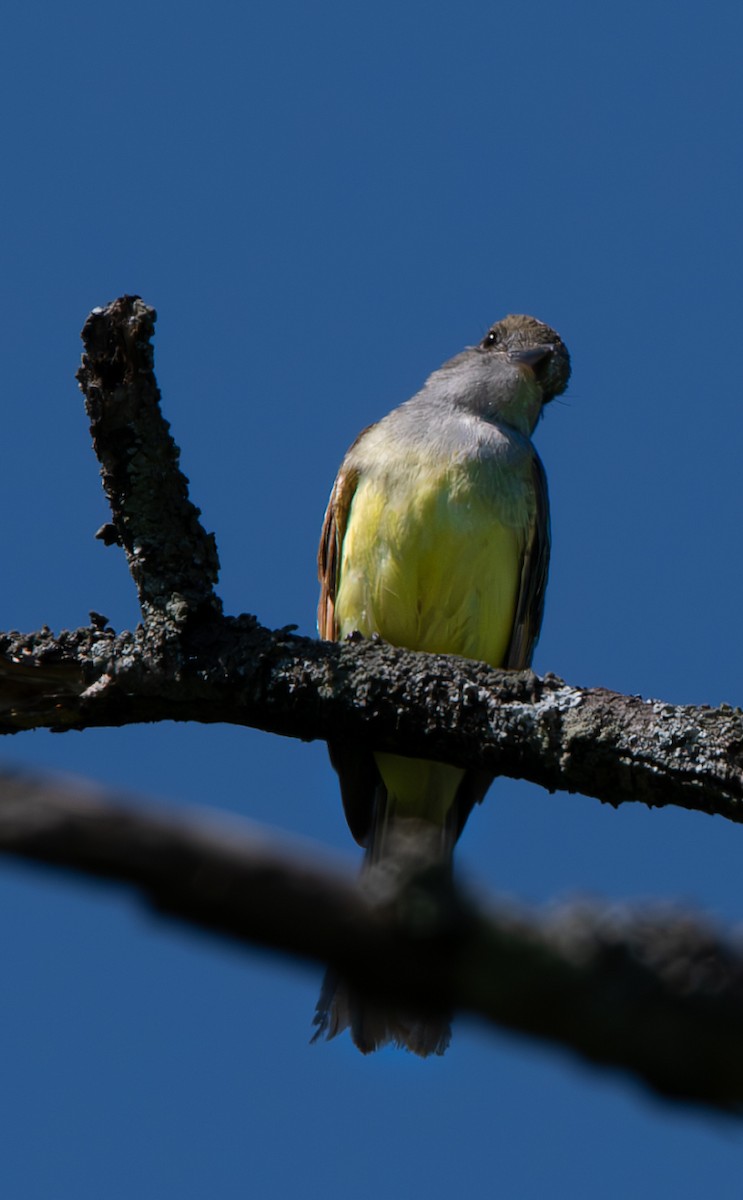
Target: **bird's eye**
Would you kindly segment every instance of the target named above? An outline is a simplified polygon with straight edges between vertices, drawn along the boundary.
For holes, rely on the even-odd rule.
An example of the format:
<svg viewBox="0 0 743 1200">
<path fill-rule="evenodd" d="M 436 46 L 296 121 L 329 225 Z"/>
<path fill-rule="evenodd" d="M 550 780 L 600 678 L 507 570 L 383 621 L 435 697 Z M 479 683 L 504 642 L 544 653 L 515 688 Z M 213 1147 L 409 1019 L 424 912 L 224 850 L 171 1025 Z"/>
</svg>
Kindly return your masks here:
<svg viewBox="0 0 743 1200">
<path fill-rule="evenodd" d="M 481 343 L 481 348 L 489 348 L 497 344 L 499 340 L 498 334 L 495 330 L 491 329 L 487 334 Z"/>
</svg>

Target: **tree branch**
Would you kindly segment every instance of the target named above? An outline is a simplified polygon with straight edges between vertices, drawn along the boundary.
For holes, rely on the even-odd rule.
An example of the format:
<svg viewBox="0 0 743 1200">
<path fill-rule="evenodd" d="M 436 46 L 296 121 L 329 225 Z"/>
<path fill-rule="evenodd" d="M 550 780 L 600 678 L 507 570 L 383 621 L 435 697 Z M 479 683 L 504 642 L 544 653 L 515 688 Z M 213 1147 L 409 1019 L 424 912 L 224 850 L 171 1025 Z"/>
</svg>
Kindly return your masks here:
<svg viewBox="0 0 743 1200">
<path fill-rule="evenodd" d="M 90 314 L 82 332 L 85 351 L 77 377 L 85 397 L 95 452 L 100 462 L 103 486 L 112 511 L 112 524 L 98 532 L 102 540 L 123 546 L 138 594 L 147 630 L 165 637 L 179 631 L 187 621 L 202 613 L 221 613 L 221 604 L 213 591 L 220 569 L 214 536 L 205 532 L 199 522 L 199 512 L 188 498 L 188 482 L 179 469 L 179 453 L 159 408 L 160 393 L 154 376 L 152 338 L 157 314 L 137 297 L 125 296 Z"/>
<path fill-rule="evenodd" d="M 743 715 L 739 709 L 671 705 L 603 690 L 574 688 L 551 674 L 541 679 L 530 672 L 505 672 L 463 659 L 412 653 L 373 640 L 330 645 L 263 628 L 250 616 L 202 622 L 164 653 L 155 652 L 143 632 L 119 634 L 92 626 L 55 637 L 46 629 L 34 634 L 0 634 L 0 734 L 44 726 L 56 730 L 168 720 L 232 723 L 307 740 L 341 737 L 367 746 L 492 770 L 500 775 L 527 779 L 552 791 L 578 792 L 615 805 L 634 801 L 657 807 L 671 805 L 743 821 Z"/>
<path fill-rule="evenodd" d="M 0 734 L 41 726 L 56 730 L 169 719 L 242 724 L 305 740 L 343 737 L 363 745 L 472 766 L 617 804 L 632 800 L 654 806 L 672 805 L 743 820 L 743 714 L 740 709 L 678 706 L 568 685 L 556 677 L 500 671 L 462 659 L 416 654 L 374 642 L 328 645 L 265 629 L 252 617 L 224 618 L 214 589 L 218 568 L 214 538 L 203 530 L 178 467 L 178 452 L 160 413 L 151 342 L 156 314 L 137 297 L 123 297 L 91 315 L 84 328 L 85 354 L 79 375 L 114 523 L 105 529 L 123 544 L 140 597 L 145 627 L 118 635 L 98 624 L 54 637 L 47 628 L 32 634 L 0 633 Z"/>
<path fill-rule="evenodd" d="M 696 917 L 667 911 L 653 914 L 573 906 L 544 916 L 508 907 L 481 909 L 462 896 L 435 896 L 438 912 L 430 924 L 420 923 L 421 904 L 396 902 L 394 910 L 375 907 L 345 873 L 315 858 L 290 852 L 242 822 L 178 816 L 105 801 L 96 793 L 20 774 L 0 773 L 0 851 L 128 886 L 161 913 L 240 941 L 277 949 L 319 963 L 329 963 L 368 996 L 425 1012 L 473 1012 L 498 1026 L 553 1041 L 594 1062 L 619 1067 L 668 1097 L 736 1111 L 743 1107 L 743 947 L 729 943 Z"/>
<path fill-rule="evenodd" d="M 243 724 L 302 739 L 344 738 L 378 749 L 420 755 L 530 780 L 549 789 L 579 792 L 616 805 L 630 799 L 654 806 L 669 804 L 743 820 L 743 715 L 740 710 L 684 707 L 569 686 L 555 677 L 500 671 L 462 659 L 416 654 L 374 642 L 330 646 L 264 628 L 252 617 L 224 618 L 213 588 L 219 570 L 214 539 L 202 529 L 178 465 L 178 452 L 160 413 L 151 342 L 156 314 L 137 297 L 124 297 L 91 315 L 84 328 L 85 353 L 79 374 L 116 533 L 126 552 L 140 598 L 145 628 L 117 636 L 97 625 L 53 638 L 48 629 L 33 634 L 0 634 L 0 733 L 41 726 L 56 729 L 170 719 Z"/>
</svg>

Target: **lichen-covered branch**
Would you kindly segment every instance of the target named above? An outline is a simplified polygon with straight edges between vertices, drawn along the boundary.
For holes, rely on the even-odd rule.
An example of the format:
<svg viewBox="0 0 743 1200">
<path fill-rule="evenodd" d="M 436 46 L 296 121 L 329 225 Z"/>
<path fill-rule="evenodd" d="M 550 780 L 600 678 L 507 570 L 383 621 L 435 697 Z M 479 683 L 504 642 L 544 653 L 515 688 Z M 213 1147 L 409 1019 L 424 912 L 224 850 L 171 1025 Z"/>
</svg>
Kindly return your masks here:
<svg viewBox="0 0 743 1200">
<path fill-rule="evenodd" d="M 726 942 L 718 932 L 695 917 L 666 911 L 652 914 L 576 906 L 542 915 L 508 907 L 480 909 L 461 896 L 447 896 L 445 912 L 428 927 L 420 925 L 420 905 L 407 905 L 398 898 L 393 911 L 377 908 L 346 874 L 318 857 L 290 852 L 242 822 L 218 823 L 212 817 L 186 817 L 108 802 L 98 794 L 53 781 L 6 773 L 0 777 L 0 852 L 126 884 L 161 913 L 245 942 L 278 949 L 318 963 L 328 963 L 374 999 L 428 1011 L 467 1011 L 505 1028 L 557 1042 L 593 1062 L 619 1067 L 669 1097 L 736 1111 L 743 1108 L 743 946 Z"/>
<path fill-rule="evenodd" d="M 151 342 L 156 314 L 137 297 L 125 296 L 91 314 L 83 331 L 85 353 L 79 374 L 112 518 L 103 535 L 123 545 L 139 596 L 145 624 L 136 632 L 116 635 L 96 618 L 91 627 L 54 637 L 48 628 L 32 634 L 0 633 L 0 733 L 42 726 L 56 730 L 167 719 L 244 724 L 302 739 L 344 738 L 379 749 L 421 755 L 533 781 L 549 789 L 581 792 L 616 805 L 630 799 L 653 805 L 674 804 L 739 820 L 743 814 L 743 716 L 739 710 L 680 707 L 570 686 L 555 678 L 504 672 L 461 659 L 415 654 L 374 642 L 327 645 L 264 628 L 252 617 L 225 618 L 214 590 L 219 568 L 214 538 L 202 528 L 178 464 L 178 453 L 160 409 Z"/>
<path fill-rule="evenodd" d="M 187 480 L 179 470 L 179 453 L 160 410 L 160 396 L 153 370 L 152 338 L 157 314 L 138 297 L 125 296 L 90 314 L 82 333 L 85 351 L 77 378 L 84 394 L 94 447 L 101 466 L 102 479 L 113 520 L 98 533 L 102 540 L 123 545 L 149 636 L 173 637 L 190 621 L 222 611 L 214 590 L 220 568 L 214 536 L 205 532 L 199 521 L 199 513 L 188 497 Z"/>
<path fill-rule="evenodd" d="M 0 734 L 38 727 L 58 730 L 161 720 L 188 720 L 245 725 L 306 740 L 344 737 L 364 745 L 485 768 L 506 776 L 526 779 L 554 791 L 578 792 L 615 805 L 632 801 L 659 807 L 673 805 L 743 821 L 743 715 L 739 709 L 676 706 L 596 689 L 580 689 L 550 675 L 540 679 L 530 672 L 505 672 L 462 659 L 411 653 L 372 640 L 330 645 L 263 628 L 251 617 L 211 619 L 160 658 L 143 632 L 119 634 L 91 626 L 56 638 L 47 630 L 32 635 L 0 634 Z"/>
</svg>

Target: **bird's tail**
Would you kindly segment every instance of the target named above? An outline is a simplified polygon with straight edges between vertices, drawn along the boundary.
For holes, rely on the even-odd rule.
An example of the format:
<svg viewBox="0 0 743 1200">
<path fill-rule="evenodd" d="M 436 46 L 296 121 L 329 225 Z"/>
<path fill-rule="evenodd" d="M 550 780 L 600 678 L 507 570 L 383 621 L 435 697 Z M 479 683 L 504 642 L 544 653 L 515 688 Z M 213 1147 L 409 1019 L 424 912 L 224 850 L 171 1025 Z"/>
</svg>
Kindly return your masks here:
<svg viewBox="0 0 743 1200">
<path fill-rule="evenodd" d="M 458 830 L 419 819 L 394 817 L 386 804 L 376 808 L 383 815 L 377 821 L 364 861 L 362 884 L 373 904 L 398 910 L 415 909 L 411 917 L 419 927 L 423 907 L 426 932 L 433 935 L 440 931 L 440 915 L 451 893 L 451 873 L 452 853 Z M 349 1028 L 354 1044 L 366 1055 L 390 1042 L 423 1057 L 443 1054 L 451 1039 L 449 1018 L 439 1016 L 425 1017 L 368 1001 L 331 968 L 326 972 L 313 1023 L 317 1027 L 312 1042 L 324 1037 L 329 1040 Z"/>
<path fill-rule="evenodd" d="M 357 994 L 331 968 L 326 972 L 313 1023 L 317 1026 L 312 1042 L 324 1037 L 330 1040 L 348 1027 L 355 1045 L 365 1055 L 391 1043 L 423 1057 L 443 1054 L 449 1045 L 451 1034 L 449 1021 L 445 1018 L 417 1018 L 412 1015 L 378 1006 Z"/>
</svg>

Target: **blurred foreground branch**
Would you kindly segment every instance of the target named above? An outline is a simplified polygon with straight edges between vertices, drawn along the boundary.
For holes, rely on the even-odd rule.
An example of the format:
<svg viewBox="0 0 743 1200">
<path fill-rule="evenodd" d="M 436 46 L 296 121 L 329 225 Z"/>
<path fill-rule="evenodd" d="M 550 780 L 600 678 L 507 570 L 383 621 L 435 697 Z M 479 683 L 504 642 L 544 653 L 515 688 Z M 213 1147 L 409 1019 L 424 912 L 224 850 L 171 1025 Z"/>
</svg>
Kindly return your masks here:
<svg viewBox="0 0 743 1200">
<path fill-rule="evenodd" d="M 243 822 L 171 814 L 108 801 L 98 794 L 59 782 L 6 773 L 0 776 L 0 852 L 126 885 L 160 913 L 244 942 L 273 948 L 319 963 L 330 963 L 357 988 L 378 999 L 422 1011 L 469 1012 L 505 1028 L 549 1039 L 597 1063 L 620 1067 L 664 1095 L 730 1110 L 743 1109 L 743 945 L 733 945 L 696 917 L 672 911 L 637 912 L 575 905 L 540 915 L 506 906 L 482 908 L 460 894 L 451 897 L 430 927 L 420 924 L 421 905 L 398 899 L 393 910 L 373 906 L 349 876 L 319 857 L 290 851 Z"/>
</svg>

